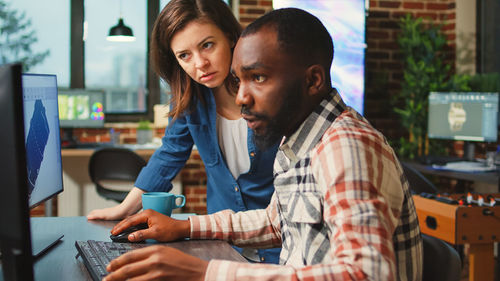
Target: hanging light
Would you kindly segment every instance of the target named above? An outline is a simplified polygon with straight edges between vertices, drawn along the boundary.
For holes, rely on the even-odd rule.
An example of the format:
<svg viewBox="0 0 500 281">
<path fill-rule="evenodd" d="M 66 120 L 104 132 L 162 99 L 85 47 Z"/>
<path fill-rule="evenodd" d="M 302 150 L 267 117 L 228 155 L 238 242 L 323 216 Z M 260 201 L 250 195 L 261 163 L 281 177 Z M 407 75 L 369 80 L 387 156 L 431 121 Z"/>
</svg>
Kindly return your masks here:
<svg viewBox="0 0 500 281">
<path fill-rule="evenodd" d="M 121 7 L 121 0 L 120 2 L 120 17 L 118 21 L 118 24 L 110 28 L 107 38 L 108 41 L 119 42 L 132 42 L 136 40 L 136 38 L 134 37 L 132 29 L 124 24 Z"/>
</svg>

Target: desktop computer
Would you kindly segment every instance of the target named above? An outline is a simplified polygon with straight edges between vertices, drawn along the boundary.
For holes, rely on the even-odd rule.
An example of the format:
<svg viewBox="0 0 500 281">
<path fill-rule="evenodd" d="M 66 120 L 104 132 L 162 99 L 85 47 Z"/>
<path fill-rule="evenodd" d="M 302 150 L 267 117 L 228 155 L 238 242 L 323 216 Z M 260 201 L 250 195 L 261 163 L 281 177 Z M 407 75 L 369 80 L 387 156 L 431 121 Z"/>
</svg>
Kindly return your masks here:
<svg viewBox="0 0 500 281">
<path fill-rule="evenodd" d="M 465 141 L 464 148 L 464 158 L 459 160 L 474 161 L 474 142 L 496 142 L 498 133 L 498 115 L 499 93 L 457 92 L 431 92 L 428 99 L 428 137 L 432 139 L 460 140 Z"/>
<path fill-rule="evenodd" d="M 0 249 L 2 256 L 2 272 L 5 280 L 33 280 L 33 267 L 34 257 L 38 256 L 62 238 L 63 234 L 50 232 L 44 233 L 31 231 L 30 222 L 30 209 L 63 191 L 62 172 L 59 136 L 59 124 L 57 100 L 57 81 L 55 75 L 21 74 L 22 66 L 18 64 L 0 66 L 0 111 L 4 115 L 0 120 L 0 126 L 2 130 L 2 136 L 0 140 L 0 174 L 2 181 L 0 188 Z"/>
<path fill-rule="evenodd" d="M 498 108 L 499 98 L 498 93 L 461 93 L 431 92 L 428 99 L 429 104 L 428 125 L 428 134 L 429 138 L 458 140 L 478 142 L 496 142 L 498 133 Z"/>
<path fill-rule="evenodd" d="M 78 140 L 73 136 L 73 128 L 103 128 L 105 120 L 105 93 L 100 90 L 78 89 L 59 89 L 58 99 L 59 109 L 59 120 L 63 135 L 61 140 L 62 146 L 68 148 L 77 147 L 79 144 Z"/>
</svg>

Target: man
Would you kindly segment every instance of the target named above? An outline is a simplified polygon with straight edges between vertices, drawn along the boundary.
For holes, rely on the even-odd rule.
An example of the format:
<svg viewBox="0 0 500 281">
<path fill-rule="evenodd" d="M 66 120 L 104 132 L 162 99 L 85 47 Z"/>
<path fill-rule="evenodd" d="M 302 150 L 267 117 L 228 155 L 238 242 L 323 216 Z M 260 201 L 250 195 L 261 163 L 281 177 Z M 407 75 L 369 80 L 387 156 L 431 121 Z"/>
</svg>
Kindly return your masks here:
<svg viewBox="0 0 500 281">
<path fill-rule="evenodd" d="M 147 221 L 151 228 L 131 234 L 128 240 L 135 241 L 152 238 L 162 241 L 169 241 L 183 237 L 226 240 L 238 246 L 267 247 L 282 246 L 280 265 L 248 264 L 214 260 L 208 263 L 166 247 L 157 246 L 126 254 L 111 262 L 107 269 L 113 272 L 105 280 L 119 280 L 137 275 L 147 277 L 189 280 L 399 280 L 420 280 L 422 275 L 422 244 L 414 205 L 401 167 L 394 153 L 382 135 L 352 109 L 346 106 L 335 89 L 331 88 L 329 69 L 333 56 L 333 44 L 327 31 L 317 18 L 299 9 L 283 9 L 273 11 L 257 20 L 245 29 L 235 47 L 232 64 L 232 73 L 240 83 L 236 101 L 242 108 L 242 114 L 255 134 L 259 145 L 265 147 L 283 139 L 274 164 L 275 192 L 267 209 L 236 213 L 225 211 L 206 216 L 190 217 L 189 222 L 177 221 L 148 210 L 120 222 L 111 232 L 115 234 L 132 225 Z"/>
</svg>

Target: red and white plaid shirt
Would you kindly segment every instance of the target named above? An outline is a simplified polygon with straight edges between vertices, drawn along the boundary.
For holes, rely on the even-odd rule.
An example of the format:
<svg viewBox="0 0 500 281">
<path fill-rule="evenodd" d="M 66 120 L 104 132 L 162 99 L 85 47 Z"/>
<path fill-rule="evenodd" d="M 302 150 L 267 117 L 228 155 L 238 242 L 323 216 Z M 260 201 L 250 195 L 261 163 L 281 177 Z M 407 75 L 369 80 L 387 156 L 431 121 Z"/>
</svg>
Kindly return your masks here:
<svg viewBox="0 0 500 281">
<path fill-rule="evenodd" d="M 281 246 L 280 265 L 239 263 L 219 260 L 211 260 L 204 280 L 422 280 L 422 244 L 417 217 L 407 181 L 395 154 L 383 136 L 351 108 L 346 107 L 338 93 L 333 91 L 304 122 L 298 130 L 280 146 L 274 165 L 275 190 L 269 206 L 264 210 L 254 210 L 236 213 L 228 210 L 205 216 L 190 217 L 192 239 L 222 239 L 241 247 L 267 248 Z"/>
</svg>

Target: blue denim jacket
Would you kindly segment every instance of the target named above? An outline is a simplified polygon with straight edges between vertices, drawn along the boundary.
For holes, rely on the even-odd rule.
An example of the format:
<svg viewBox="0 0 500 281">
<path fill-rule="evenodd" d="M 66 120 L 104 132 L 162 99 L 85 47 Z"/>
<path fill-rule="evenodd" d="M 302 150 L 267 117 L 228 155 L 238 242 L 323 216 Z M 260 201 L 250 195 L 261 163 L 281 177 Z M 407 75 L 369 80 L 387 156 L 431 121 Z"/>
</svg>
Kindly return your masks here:
<svg viewBox="0 0 500 281">
<path fill-rule="evenodd" d="M 250 168 L 248 172 L 241 175 L 235 180 L 226 164 L 219 146 L 216 129 L 216 109 L 215 100 L 210 89 L 204 88 L 204 95 L 206 103 L 198 102 L 195 110 L 178 118 L 166 128 L 161 147 L 155 152 L 148 162 L 147 166 L 143 168 L 136 181 L 135 186 L 145 191 L 169 191 L 172 187 L 171 181 L 184 166 L 190 155 L 194 143 L 204 163 L 207 176 L 207 210 L 209 214 L 226 209 L 230 209 L 236 212 L 249 210 L 266 208 L 274 191 L 273 180 L 273 163 L 278 148 L 278 144 L 264 151 L 259 151 L 253 141 L 253 131 L 248 128 L 248 151 L 250 159 Z M 279 263 L 279 249 L 259 250 L 259 256 L 264 262 Z"/>
</svg>

